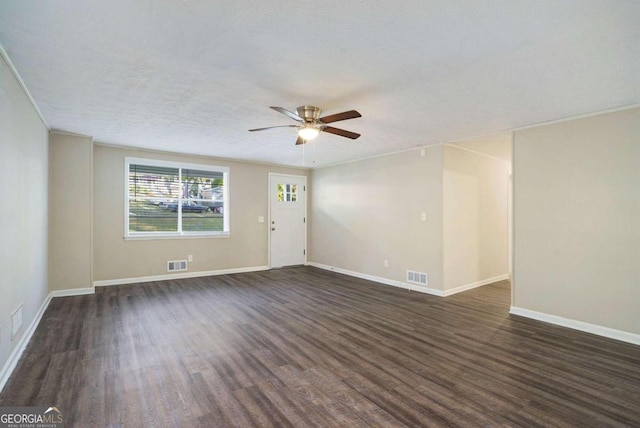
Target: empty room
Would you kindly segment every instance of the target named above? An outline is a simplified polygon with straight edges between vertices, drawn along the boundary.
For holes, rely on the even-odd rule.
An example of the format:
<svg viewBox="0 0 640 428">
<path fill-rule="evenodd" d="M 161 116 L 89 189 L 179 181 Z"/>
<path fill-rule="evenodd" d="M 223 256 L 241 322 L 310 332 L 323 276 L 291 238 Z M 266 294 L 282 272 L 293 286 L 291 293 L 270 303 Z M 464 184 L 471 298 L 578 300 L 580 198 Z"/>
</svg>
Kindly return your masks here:
<svg viewBox="0 0 640 428">
<path fill-rule="evenodd" d="M 5 0 L 0 3 L 0 371 L 0 426 L 5 427 L 376 427 L 640 427 L 640 20 L 640 3 L 631 0 L 337 2 L 150 0 Z"/>
</svg>

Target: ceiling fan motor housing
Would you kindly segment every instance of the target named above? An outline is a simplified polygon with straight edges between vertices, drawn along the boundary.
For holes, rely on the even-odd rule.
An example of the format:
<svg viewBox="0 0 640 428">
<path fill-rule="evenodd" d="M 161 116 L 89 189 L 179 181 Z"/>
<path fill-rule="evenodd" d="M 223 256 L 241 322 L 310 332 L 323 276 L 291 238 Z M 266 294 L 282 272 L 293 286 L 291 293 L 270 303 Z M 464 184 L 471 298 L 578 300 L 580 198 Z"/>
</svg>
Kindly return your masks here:
<svg viewBox="0 0 640 428">
<path fill-rule="evenodd" d="M 304 119 L 305 123 L 315 123 L 319 120 L 320 116 L 322 110 L 320 108 L 312 106 L 301 106 L 296 109 L 297 113 L 300 118 Z"/>
</svg>

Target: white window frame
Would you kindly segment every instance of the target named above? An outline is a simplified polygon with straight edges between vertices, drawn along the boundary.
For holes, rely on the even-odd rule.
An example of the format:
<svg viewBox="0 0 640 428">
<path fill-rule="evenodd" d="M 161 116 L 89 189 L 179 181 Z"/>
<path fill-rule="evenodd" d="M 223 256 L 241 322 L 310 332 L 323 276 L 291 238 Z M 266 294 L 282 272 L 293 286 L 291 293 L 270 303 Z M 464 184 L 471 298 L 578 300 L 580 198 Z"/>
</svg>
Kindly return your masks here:
<svg viewBox="0 0 640 428">
<path fill-rule="evenodd" d="M 165 239 L 196 238 L 224 238 L 230 236 L 229 217 L 230 219 L 229 200 L 229 167 L 215 166 L 203 164 L 197 164 L 131 157 L 125 157 L 124 188 L 124 240 Z M 179 180 L 182 186 L 182 169 L 191 169 L 223 173 L 223 231 L 181 231 L 181 209 L 179 209 L 178 222 L 178 232 L 133 232 L 129 230 L 129 171 L 132 164 L 151 166 L 175 168 L 179 169 Z M 179 192 L 178 207 L 182 207 L 182 192 Z"/>
</svg>

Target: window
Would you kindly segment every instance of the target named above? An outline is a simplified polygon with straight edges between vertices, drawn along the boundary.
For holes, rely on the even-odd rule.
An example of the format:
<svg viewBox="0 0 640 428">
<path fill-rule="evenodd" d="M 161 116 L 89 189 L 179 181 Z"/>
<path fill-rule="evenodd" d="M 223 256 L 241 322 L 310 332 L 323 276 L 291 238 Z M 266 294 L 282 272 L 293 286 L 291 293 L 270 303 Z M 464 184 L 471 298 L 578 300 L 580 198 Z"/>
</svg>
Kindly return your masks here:
<svg viewBox="0 0 640 428">
<path fill-rule="evenodd" d="M 297 184 L 292 184 L 278 183 L 278 189 L 277 198 L 278 202 L 297 202 Z"/>
<path fill-rule="evenodd" d="M 229 230 L 227 195 L 229 169 L 224 167 L 217 167 L 135 158 L 125 158 L 125 238 L 177 237 L 192 236 L 228 236 Z"/>
</svg>

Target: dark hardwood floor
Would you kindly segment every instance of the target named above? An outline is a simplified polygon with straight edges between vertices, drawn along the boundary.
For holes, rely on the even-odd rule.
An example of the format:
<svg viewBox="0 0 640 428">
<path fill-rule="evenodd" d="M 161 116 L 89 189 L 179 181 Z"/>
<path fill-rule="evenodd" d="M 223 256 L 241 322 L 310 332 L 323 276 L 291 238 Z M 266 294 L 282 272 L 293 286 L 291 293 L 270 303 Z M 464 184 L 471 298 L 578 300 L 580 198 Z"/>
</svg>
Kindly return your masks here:
<svg viewBox="0 0 640 428">
<path fill-rule="evenodd" d="M 480 426 L 485 427 L 534 426 L 640 426 L 640 347 L 509 315 L 509 283 L 501 282 L 442 299 L 307 267 L 102 288 L 94 295 L 53 299 L 12 377 L 0 395 L 0 406 L 60 406 L 68 426 L 86 427 L 109 426 L 207 426 L 326 426 Z"/>
</svg>

